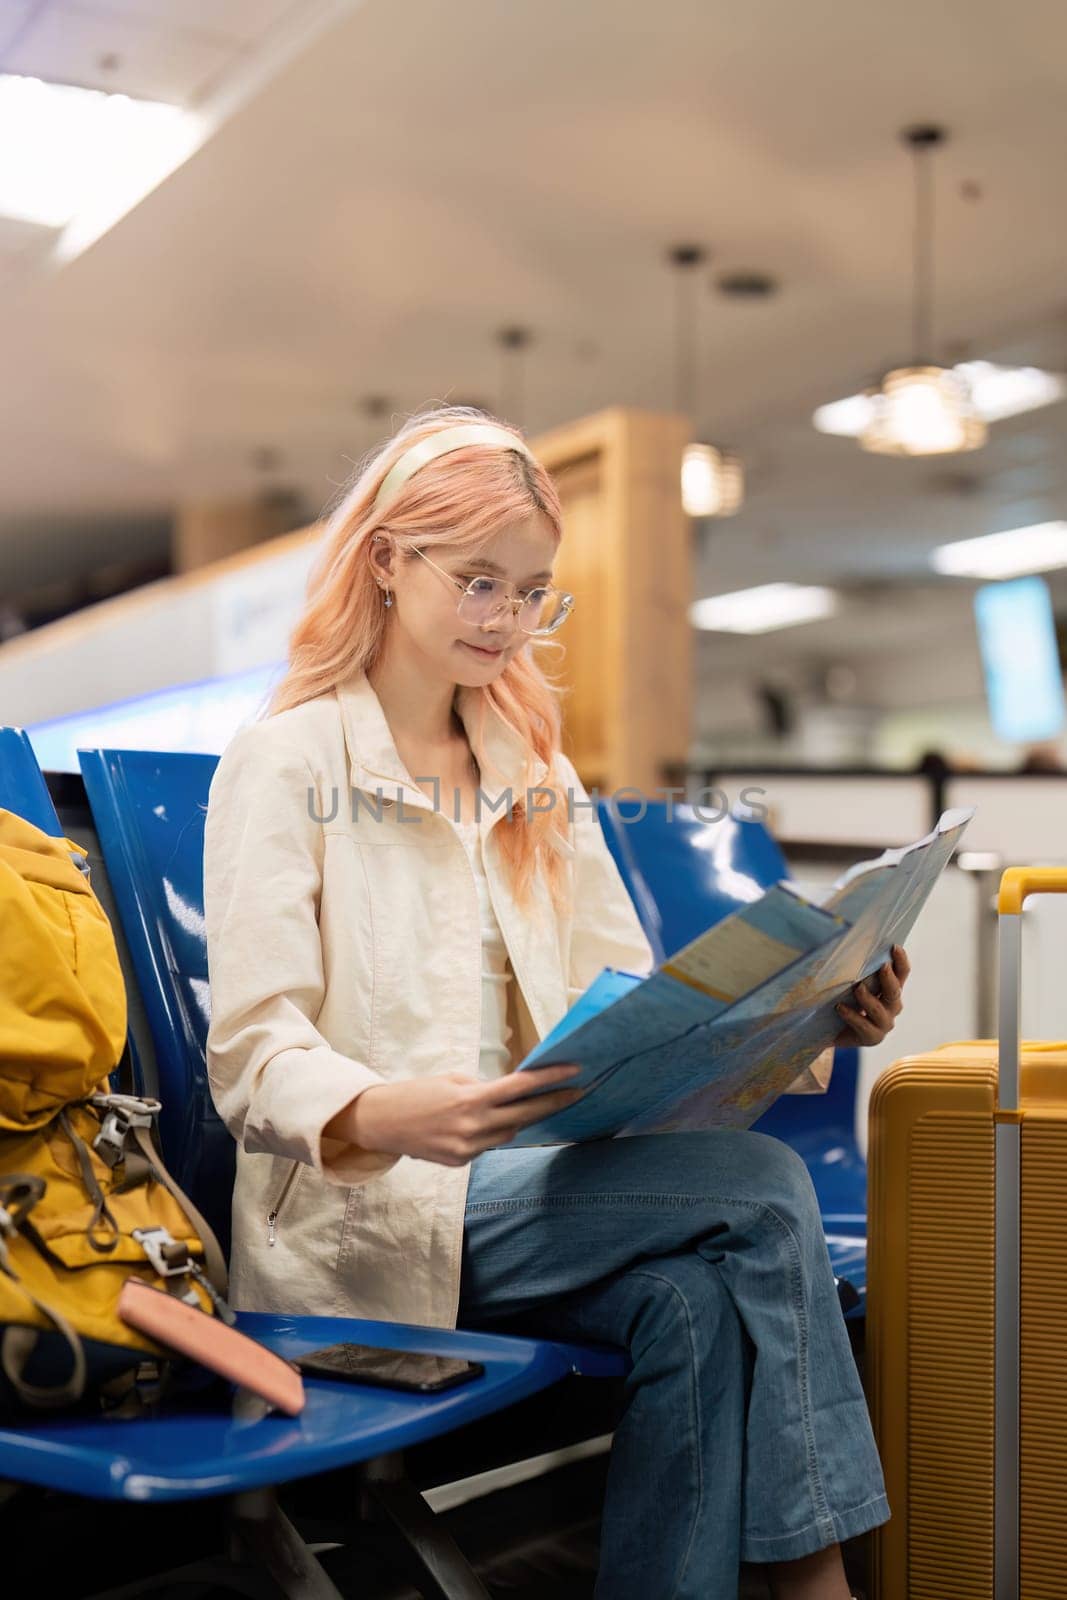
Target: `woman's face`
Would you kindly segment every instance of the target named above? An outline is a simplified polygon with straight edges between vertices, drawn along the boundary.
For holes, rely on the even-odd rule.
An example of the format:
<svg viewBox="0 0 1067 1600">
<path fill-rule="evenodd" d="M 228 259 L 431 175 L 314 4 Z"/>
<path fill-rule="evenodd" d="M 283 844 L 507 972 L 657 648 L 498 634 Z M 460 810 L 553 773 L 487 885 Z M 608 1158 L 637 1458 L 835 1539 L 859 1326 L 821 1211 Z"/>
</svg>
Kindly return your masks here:
<svg viewBox="0 0 1067 1600">
<path fill-rule="evenodd" d="M 514 611 L 506 607 L 484 626 L 457 615 L 462 592 L 456 585 L 483 575 L 512 583 L 514 595 L 551 582 L 556 542 L 551 526 L 539 512 L 535 514 L 499 534 L 482 547 L 477 557 L 462 556 L 455 546 L 440 544 L 425 547 L 426 559 L 414 553 L 398 567 L 394 559 L 392 576 L 384 575 L 395 602 L 387 614 L 395 634 L 392 644 L 406 643 L 457 684 L 479 686 L 493 681 L 531 636 L 521 632 Z"/>
</svg>

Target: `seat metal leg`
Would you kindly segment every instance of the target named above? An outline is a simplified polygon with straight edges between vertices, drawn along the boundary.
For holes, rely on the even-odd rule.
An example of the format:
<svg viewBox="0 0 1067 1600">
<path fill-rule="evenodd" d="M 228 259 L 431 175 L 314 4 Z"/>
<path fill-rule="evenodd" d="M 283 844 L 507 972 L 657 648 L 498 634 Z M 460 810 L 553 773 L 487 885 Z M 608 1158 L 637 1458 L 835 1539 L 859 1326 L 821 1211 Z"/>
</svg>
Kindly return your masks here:
<svg viewBox="0 0 1067 1600">
<path fill-rule="evenodd" d="M 391 1453 L 369 1461 L 360 1469 L 360 1480 L 368 1498 L 386 1516 L 403 1539 L 418 1574 L 415 1580 L 428 1600 L 491 1600 L 491 1596 L 435 1514 L 405 1474 L 402 1453 Z"/>
<path fill-rule="evenodd" d="M 231 1556 L 235 1564 L 257 1568 L 271 1579 L 285 1600 L 343 1600 L 341 1594 L 325 1572 L 312 1551 L 280 1508 L 274 1490 L 264 1489 L 233 1496 L 230 1528 Z"/>
</svg>

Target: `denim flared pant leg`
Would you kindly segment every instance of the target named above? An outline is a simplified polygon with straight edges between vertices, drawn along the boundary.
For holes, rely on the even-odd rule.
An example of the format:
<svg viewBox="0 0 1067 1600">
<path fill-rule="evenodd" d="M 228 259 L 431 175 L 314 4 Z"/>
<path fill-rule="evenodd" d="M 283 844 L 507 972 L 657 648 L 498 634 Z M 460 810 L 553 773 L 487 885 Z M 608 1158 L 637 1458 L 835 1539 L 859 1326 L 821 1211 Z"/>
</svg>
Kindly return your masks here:
<svg viewBox="0 0 1067 1600">
<path fill-rule="evenodd" d="M 507 1319 L 510 1330 L 616 1343 L 629 1348 L 633 1364 L 612 1449 L 604 1511 L 596 1600 L 734 1600 L 739 1561 L 768 1562 L 796 1558 L 871 1529 L 889 1517 L 881 1470 L 837 1295 L 811 1180 L 800 1158 L 783 1143 L 754 1132 L 716 1131 L 638 1137 L 573 1146 L 489 1151 L 473 1162 L 466 1212 L 459 1324 L 483 1327 Z"/>
</svg>

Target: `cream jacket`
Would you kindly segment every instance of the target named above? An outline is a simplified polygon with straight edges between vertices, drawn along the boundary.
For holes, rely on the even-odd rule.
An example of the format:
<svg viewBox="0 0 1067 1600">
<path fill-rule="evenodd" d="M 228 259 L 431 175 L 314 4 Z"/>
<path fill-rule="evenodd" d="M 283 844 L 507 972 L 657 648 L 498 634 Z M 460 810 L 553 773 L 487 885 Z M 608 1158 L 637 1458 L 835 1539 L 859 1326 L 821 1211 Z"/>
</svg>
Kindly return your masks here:
<svg viewBox="0 0 1067 1600">
<path fill-rule="evenodd" d="M 322 1137 L 324 1127 L 365 1088 L 394 1079 L 457 1070 L 478 1075 L 482 986 L 479 902 L 471 863 L 446 810 L 420 791 L 399 757 L 379 699 L 362 671 L 337 690 L 239 731 L 222 755 L 210 791 L 205 831 L 204 884 L 211 1009 L 207 1051 L 211 1095 L 238 1145 L 233 1208 L 232 1295 L 239 1309 L 354 1316 L 454 1328 L 457 1318 L 468 1168 L 369 1152 Z M 513 1069 L 606 965 L 641 973 L 653 970 L 653 953 L 572 762 L 558 754 L 557 777 L 575 796 L 564 854 L 570 865 L 569 909 L 555 913 L 544 880 L 537 880 L 533 910 L 518 908 L 490 836 L 511 794 L 522 799 L 523 742 L 518 734 L 490 707 L 483 750 L 504 777 L 491 785 L 483 762 L 482 846 L 489 890 L 514 972 L 508 1003 Z M 473 744 L 479 690 L 460 687 L 455 704 Z M 815 1063 L 796 1088 L 825 1087 L 829 1055 Z M 534 784 L 549 770 L 538 762 Z"/>
</svg>

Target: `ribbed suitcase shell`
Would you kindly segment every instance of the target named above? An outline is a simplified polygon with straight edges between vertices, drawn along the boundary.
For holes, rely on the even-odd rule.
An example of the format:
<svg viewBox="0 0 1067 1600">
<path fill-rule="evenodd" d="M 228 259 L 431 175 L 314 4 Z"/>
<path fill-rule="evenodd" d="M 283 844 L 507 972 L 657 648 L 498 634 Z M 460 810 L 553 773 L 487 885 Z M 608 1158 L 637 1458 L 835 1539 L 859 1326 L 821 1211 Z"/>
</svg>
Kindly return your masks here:
<svg viewBox="0 0 1067 1600">
<path fill-rule="evenodd" d="M 874 1588 L 875 1600 L 989 1600 L 994 1593 L 995 1143 L 998 1043 L 970 1040 L 899 1061 L 878 1079 L 870 1104 L 867 1374 L 870 1403 L 893 1517 L 875 1535 Z M 1064 1600 L 1067 1595 L 1067 1044 L 1022 1043 L 1021 1051 L 1019 1600 Z"/>
</svg>

